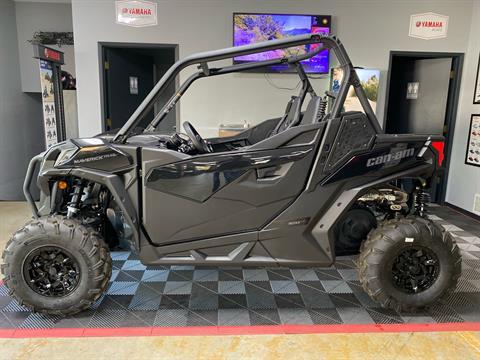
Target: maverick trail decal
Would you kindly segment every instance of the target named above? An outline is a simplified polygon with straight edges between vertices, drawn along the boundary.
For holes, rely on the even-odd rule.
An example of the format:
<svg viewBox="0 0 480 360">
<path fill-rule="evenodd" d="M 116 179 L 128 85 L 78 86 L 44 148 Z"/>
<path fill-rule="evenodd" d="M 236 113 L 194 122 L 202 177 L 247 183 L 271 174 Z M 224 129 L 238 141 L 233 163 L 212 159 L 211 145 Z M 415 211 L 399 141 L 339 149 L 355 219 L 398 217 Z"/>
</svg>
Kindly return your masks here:
<svg viewBox="0 0 480 360">
<path fill-rule="evenodd" d="M 74 160 L 74 164 L 79 164 L 88 162 L 104 160 L 105 159 L 119 156 L 119 154 L 117 153 L 111 153 L 107 154 L 99 155 L 87 158 L 76 159 Z"/>
<path fill-rule="evenodd" d="M 367 164 L 366 166 L 369 167 L 378 165 L 385 164 L 403 159 L 408 157 L 412 157 L 414 155 L 415 149 L 413 148 L 409 148 L 411 149 L 407 149 L 388 154 L 368 159 Z"/>
</svg>

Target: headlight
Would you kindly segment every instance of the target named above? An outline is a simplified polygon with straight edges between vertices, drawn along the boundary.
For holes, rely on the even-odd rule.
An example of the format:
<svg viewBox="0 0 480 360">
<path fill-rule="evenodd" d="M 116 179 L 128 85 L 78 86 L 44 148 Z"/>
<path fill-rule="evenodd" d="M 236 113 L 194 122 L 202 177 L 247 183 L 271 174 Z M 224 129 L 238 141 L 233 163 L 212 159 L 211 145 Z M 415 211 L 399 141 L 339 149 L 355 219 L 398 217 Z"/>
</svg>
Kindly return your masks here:
<svg viewBox="0 0 480 360">
<path fill-rule="evenodd" d="M 58 157 L 55 162 L 55 166 L 60 166 L 64 164 L 69 161 L 78 150 L 78 147 L 73 144 L 69 143 L 71 144 L 65 144 L 65 146 L 61 151 Z"/>
</svg>

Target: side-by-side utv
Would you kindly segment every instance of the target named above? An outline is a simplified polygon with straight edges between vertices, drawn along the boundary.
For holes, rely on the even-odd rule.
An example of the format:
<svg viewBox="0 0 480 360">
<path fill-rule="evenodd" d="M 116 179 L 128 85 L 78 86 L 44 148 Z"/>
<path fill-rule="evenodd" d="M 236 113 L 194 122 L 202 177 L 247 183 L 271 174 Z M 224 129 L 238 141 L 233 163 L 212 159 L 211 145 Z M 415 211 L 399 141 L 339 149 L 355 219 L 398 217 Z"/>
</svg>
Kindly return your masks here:
<svg viewBox="0 0 480 360">
<path fill-rule="evenodd" d="M 454 289 L 461 270 L 461 256 L 452 236 L 427 218 L 428 189 L 436 180 L 440 156 L 431 143 L 444 140 L 439 135 L 384 135 L 342 43 L 335 37 L 310 34 L 250 45 L 195 54 L 173 64 L 117 134 L 65 141 L 33 158 L 28 169 L 24 186 L 25 195 L 33 211 L 33 219 L 13 235 L 4 252 L 2 269 L 5 283 L 18 301 L 36 311 L 52 314 L 70 315 L 87 308 L 102 295 L 108 286 L 112 267 L 109 250 L 126 240 L 145 265 L 184 264 L 226 266 L 327 266 L 335 262 L 336 255 L 359 253 L 358 263 L 360 280 L 366 292 L 384 307 L 409 311 L 427 306 Z M 164 135 L 155 130 L 195 80 L 266 67 L 273 65 L 287 65 L 297 72 L 302 84 L 300 92 L 289 101 L 282 117 L 267 120 L 235 136 L 203 139 L 190 122 L 183 122 L 185 134 Z M 332 49 L 344 74 L 339 93 L 322 96 L 315 92 L 300 62 L 326 49 Z M 161 94 L 186 66 L 198 66 L 142 132 L 137 126 L 151 110 Z M 303 54 L 256 62 L 213 67 L 212 62 L 233 57 L 300 46 Z M 351 85 L 364 111 L 343 111 L 344 101 Z M 36 183 L 42 194 L 38 208 L 31 195 L 30 187 L 35 169 L 39 171 Z"/>
</svg>

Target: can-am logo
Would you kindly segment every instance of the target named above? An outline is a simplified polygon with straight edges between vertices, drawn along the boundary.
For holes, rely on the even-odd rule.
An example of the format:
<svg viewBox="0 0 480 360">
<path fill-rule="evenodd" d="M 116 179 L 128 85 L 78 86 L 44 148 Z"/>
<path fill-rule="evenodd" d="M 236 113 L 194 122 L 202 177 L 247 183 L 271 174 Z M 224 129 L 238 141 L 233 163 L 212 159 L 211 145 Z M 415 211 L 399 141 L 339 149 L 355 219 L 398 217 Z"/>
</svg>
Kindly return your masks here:
<svg viewBox="0 0 480 360">
<path fill-rule="evenodd" d="M 368 159 L 367 162 L 366 166 L 369 167 L 395 162 L 405 158 L 411 157 L 415 154 L 415 149 L 413 148 L 409 148 L 411 149 L 407 149 L 380 156 Z"/>
<path fill-rule="evenodd" d="M 135 27 L 140 27 L 157 25 L 157 3 L 141 0 L 123 0 L 121 1 L 116 1 L 116 22 L 117 24 Z"/>
<path fill-rule="evenodd" d="M 427 13 L 411 15 L 410 20 L 409 36 L 426 40 L 443 38 L 447 37 L 448 26 L 449 16 L 429 12 Z"/>
</svg>

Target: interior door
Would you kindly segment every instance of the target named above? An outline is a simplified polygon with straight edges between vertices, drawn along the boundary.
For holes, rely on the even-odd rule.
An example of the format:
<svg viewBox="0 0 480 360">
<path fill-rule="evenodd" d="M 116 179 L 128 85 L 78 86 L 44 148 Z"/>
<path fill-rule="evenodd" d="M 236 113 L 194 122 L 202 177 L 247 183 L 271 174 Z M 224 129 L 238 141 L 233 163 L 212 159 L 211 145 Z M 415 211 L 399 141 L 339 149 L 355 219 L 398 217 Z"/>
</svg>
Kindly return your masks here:
<svg viewBox="0 0 480 360">
<path fill-rule="evenodd" d="M 451 117 L 452 101 L 454 86 L 452 85 L 455 66 L 452 57 L 440 57 L 430 58 L 410 56 L 394 55 L 392 59 L 390 71 L 390 80 L 388 92 L 388 106 L 385 127 L 387 133 L 396 134 L 410 133 L 421 134 L 443 135 L 446 139 L 445 151 L 449 143 L 448 125 Z M 439 183 L 432 184 L 431 195 L 433 201 L 442 201 L 446 183 L 446 175 L 443 173 Z"/>
<path fill-rule="evenodd" d="M 415 61 L 413 76 L 419 85 L 417 101 L 411 100 L 408 122 L 408 128 L 412 133 L 421 134 L 436 134 L 443 135 L 450 79 L 450 73 L 452 65 L 452 58 L 437 58 L 433 59 L 420 59 Z"/>
<path fill-rule="evenodd" d="M 452 58 L 423 58 L 401 57 L 393 59 L 391 68 L 386 129 L 388 133 L 408 133 L 444 135 L 444 127 L 446 116 L 452 62 Z"/>
<path fill-rule="evenodd" d="M 259 229 L 285 208 L 304 188 L 314 155 L 314 144 L 312 143 L 281 147 L 270 150 L 258 150 L 236 151 L 196 156 L 172 163 L 172 159 L 164 159 L 165 151 L 160 149 L 146 148 L 142 150 L 144 180 L 143 203 L 143 219 L 145 228 L 152 241 L 159 245 L 249 231 Z"/>
<path fill-rule="evenodd" d="M 153 87 L 154 83 L 154 61 L 153 57 L 135 52 L 126 48 L 104 48 L 105 68 L 105 129 L 108 130 L 121 128 Z M 140 127 L 145 127 L 153 118 L 153 110 L 141 122 Z"/>
</svg>

